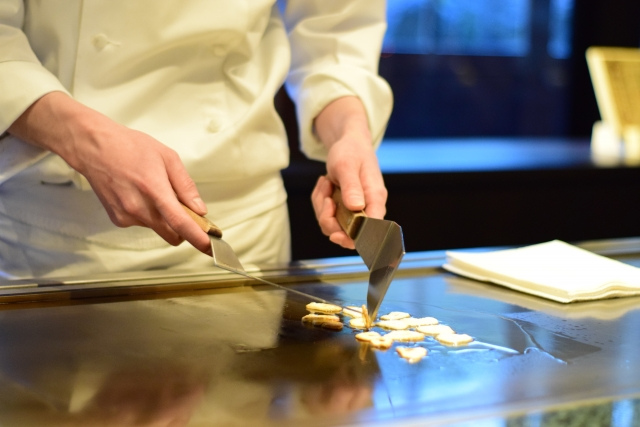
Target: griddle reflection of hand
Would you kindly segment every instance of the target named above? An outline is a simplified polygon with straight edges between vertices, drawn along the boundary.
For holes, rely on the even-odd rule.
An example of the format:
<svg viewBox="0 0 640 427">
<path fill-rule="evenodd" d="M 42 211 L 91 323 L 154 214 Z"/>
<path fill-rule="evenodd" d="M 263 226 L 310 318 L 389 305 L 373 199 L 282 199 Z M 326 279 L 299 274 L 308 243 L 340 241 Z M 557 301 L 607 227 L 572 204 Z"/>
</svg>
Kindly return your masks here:
<svg viewBox="0 0 640 427">
<path fill-rule="evenodd" d="M 363 382 L 354 377 L 346 365 L 338 371 L 332 378 L 325 382 L 305 386 L 302 391 L 301 401 L 308 411 L 312 414 L 331 414 L 335 415 L 346 414 L 367 407 L 372 406 L 372 385 L 368 382 Z"/>
<path fill-rule="evenodd" d="M 81 417 L 93 426 L 168 426 L 175 427 L 187 425 L 196 406 L 201 402 L 205 388 L 205 382 L 180 370 L 169 370 L 120 371 L 109 375 L 100 389 L 82 410 Z"/>
</svg>

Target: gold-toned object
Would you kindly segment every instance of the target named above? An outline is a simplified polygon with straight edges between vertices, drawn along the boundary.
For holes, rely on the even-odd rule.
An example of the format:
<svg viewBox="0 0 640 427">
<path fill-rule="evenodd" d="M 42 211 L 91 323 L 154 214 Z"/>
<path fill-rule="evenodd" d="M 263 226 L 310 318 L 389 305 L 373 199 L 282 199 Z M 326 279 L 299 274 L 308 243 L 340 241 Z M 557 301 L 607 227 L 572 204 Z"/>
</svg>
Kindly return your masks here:
<svg viewBox="0 0 640 427">
<path fill-rule="evenodd" d="M 616 139 L 624 141 L 625 157 L 640 157 L 640 49 L 635 48 L 607 47 L 594 46 L 587 49 L 586 54 L 587 61 L 602 121 L 611 131 Z"/>
</svg>

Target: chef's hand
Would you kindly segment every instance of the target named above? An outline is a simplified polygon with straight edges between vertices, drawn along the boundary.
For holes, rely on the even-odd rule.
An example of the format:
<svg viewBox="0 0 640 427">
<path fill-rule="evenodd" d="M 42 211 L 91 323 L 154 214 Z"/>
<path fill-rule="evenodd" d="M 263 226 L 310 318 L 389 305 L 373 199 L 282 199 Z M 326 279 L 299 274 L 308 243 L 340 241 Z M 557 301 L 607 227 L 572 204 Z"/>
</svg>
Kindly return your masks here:
<svg viewBox="0 0 640 427">
<path fill-rule="evenodd" d="M 148 135 L 128 128 L 81 104 L 62 92 L 51 92 L 32 104 L 9 128 L 9 132 L 25 141 L 49 150 L 59 155 L 73 168 L 86 177 L 106 210 L 112 222 L 119 227 L 144 226 L 152 229 L 171 245 L 178 245 L 185 239 L 201 251 L 210 254 L 210 242 L 207 236 L 187 214 L 179 204 L 179 200 L 199 214 L 206 214 L 206 209 L 193 182 L 176 152 Z"/>
<path fill-rule="evenodd" d="M 316 134 L 328 149 L 327 168 L 327 176 L 320 177 L 312 193 L 312 202 L 316 216 L 322 231 L 333 242 L 349 249 L 355 248 L 355 244 L 341 228 L 335 216 L 336 206 L 331 197 L 335 185 L 340 187 L 345 207 L 353 211 L 365 210 L 366 214 L 373 218 L 383 218 L 386 212 L 387 192 L 373 146 L 365 110 L 360 100 L 356 97 L 348 96 L 336 100 L 325 107 L 315 120 Z"/>
</svg>

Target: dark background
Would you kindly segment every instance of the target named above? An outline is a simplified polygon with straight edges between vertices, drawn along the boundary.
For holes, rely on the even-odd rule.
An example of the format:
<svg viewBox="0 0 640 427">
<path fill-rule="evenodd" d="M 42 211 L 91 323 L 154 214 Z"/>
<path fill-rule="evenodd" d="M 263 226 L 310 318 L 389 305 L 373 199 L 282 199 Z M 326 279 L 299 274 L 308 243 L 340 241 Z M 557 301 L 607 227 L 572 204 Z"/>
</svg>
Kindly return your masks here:
<svg viewBox="0 0 640 427">
<path fill-rule="evenodd" d="M 428 145 L 430 138 L 457 138 L 502 137 L 515 144 L 523 137 L 560 138 L 571 144 L 588 144 L 592 126 L 599 116 L 584 53 L 592 45 L 638 47 L 640 43 L 640 1 L 616 0 L 604 2 L 575 1 L 571 39 L 572 53 L 568 59 L 552 59 L 546 52 L 548 25 L 545 14 L 550 0 L 532 0 L 531 48 L 528 55 L 521 57 L 422 55 L 383 53 L 380 62 L 380 73 L 393 87 L 395 102 L 384 143 L 390 146 L 397 140 L 409 138 Z M 402 224 L 408 251 L 511 244 L 527 244 L 550 239 L 578 240 L 639 235 L 636 210 L 640 207 L 635 184 L 640 177 L 637 167 L 598 168 L 591 165 L 587 150 L 583 160 L 567 159 L 567 167 L 490 171 L 458 171 L 446 173 L 430 170 L 426 158 L 424 171 L 384 173 L 389 194 L 387 218 Z M 274 100 L 287 127 L 292 155 L 291 165 L 283 174 L 288 192 L 292 229 L 293 260 L 330 257 L 355 254 L 334 246 L 319 232 L 309 199 L 316 177 L 324 172 L 324 164 L 305 159 L 298 149 L 298 132 L 292 103 L 283 89 Z M 457 154 L 453 143 L 451 157 L 453 162 Z"/>
</svg>

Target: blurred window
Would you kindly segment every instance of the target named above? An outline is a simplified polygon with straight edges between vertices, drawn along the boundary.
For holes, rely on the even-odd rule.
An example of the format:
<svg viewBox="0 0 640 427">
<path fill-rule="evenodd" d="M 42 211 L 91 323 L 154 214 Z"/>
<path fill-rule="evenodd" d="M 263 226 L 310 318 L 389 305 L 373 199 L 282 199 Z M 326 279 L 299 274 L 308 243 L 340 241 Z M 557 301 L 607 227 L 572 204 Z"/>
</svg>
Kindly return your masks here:
<svg viewBox="0 0 640 427">
<path fill-rule="evenodd" d="M 568 77 L 571 54 L 571 38 L 574 0 L 387 0 L 388 28 L 384 42 L 380 71 L 393 87 L 395 95 L 395 106 L 386 137 L 499 136 L 556 136 L 565 134 L 567 129 Z"/>
<path fill-rule="evenodd" d="M 382 50 L 398 53 L 418 54 L 473 55 L 522 56 L 528 54 L 529 42 L 530 4 L 528 0 L 439 0 L 389 0 L 388 5 L 388 29 Z"/>
</svg>

